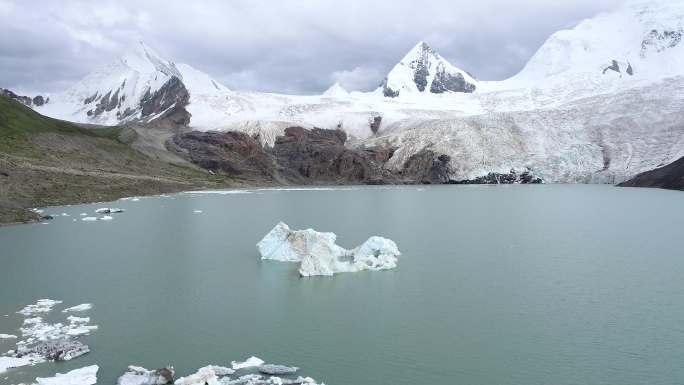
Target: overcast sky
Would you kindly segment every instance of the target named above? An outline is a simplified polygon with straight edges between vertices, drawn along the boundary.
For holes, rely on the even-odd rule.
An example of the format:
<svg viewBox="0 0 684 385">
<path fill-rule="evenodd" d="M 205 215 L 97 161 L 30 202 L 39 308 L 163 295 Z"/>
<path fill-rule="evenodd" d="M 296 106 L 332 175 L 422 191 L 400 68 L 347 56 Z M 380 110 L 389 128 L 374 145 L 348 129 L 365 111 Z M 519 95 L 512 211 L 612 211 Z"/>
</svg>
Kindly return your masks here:
<svg viewBox="0 0 684 385">
<path fill-rule="evenodd" d="M 166 58 L 178 63 L 187 63 L 209 74 L 230 88 L 291 93 L 312 93 L 322 91 L 338 79 L 349 90 L 368 90 L 377 86 L 385 75 L 417 41 L 424 40 L 453 64 L 485 80 L 504 79 L 518 72 L 550 34 L 560 29 L 573 27 L 581 20 L 617 6 L 623 0 L 477 0 L 299 0 L 221 0 L 211 1 L 135 0 L 99 1 L 0 0 L 0 86 L 28 94 L 61 91 L 91 71 L 116 59 L 135 41 L 142 40 Z"/>
</svg>

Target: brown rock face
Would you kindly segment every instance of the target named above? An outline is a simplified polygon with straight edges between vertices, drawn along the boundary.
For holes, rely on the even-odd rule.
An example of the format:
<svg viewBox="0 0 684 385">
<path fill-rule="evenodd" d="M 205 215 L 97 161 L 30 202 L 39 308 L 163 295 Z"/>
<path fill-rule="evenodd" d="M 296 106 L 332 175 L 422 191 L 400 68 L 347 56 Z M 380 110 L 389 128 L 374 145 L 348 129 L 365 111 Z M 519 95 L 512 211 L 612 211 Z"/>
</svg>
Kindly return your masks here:
<svg viewBox="0 0 684 385">
<path fill-rule="evenodd" d="M 510 175 L 493 174 L 470 181 L 455 181 L 449 178 L 454 174 L 449 156 L 428 150 L 423 150 L 409 158 L 400 171 L 392 171 L 384 165 L 393 157 L 395 149 L 387 147 L 353 148 L 345 146 L 346 134 L 340 130 L 313 129 L 309 130 L 299 127 L 290 127 L 285 130 L 284 135 L 277 138 L 272 148 L 262 148 L 257 138 L 239 132 L 193 132 L 176 135 L 170 143 L 187 156 L 192 162 L 206 169 L 225 172 L 230 175 L 250 180 L 274 182 L 281 184 L 410 184 L 487 183 L 537 183 L 542 182 L 529 173 L 517 174 L 512 170 Z"/>
<path fill-rule="evenodd" d="M 173 143 L 177 148 L 186 153 L 190 160 L 201 167 L 213 171 L 222 171 L 228 174 L 248 179 L 263 180 L 271 180 L 275 177 L 276 171 L 272 156 L 261 146 L 258 140 L 244 133 L 234 132 L 193 132 L 177 135 L 172 139 Z"/>
</svg>

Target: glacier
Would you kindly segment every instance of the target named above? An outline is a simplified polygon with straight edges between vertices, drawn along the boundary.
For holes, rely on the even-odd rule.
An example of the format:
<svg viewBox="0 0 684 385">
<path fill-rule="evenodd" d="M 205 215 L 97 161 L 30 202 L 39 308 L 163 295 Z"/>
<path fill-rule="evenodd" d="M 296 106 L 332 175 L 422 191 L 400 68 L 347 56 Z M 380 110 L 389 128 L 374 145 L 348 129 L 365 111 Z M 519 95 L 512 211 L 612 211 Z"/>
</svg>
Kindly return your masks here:
<svg viewBox="0 0 684 385">
<path fill-rule="evenodd" d="M 312 229 L 298 230 L 291 230 L 287 224 L 280 222 L 256 245 L 262 259 L 289 262 L 299 262 L 299 273 L 302 277 L 319 276 L 331 276 L 337 273 L 362 271 L 367 270 L 377 271 L 395 268 L 397 264 L 397 257 L 401 254 L 396 244 L 391 240 L 377 236 L 372 236 L 360 246 L 350 250 L 345 249 L 336 244 L 336 234 L 329 232 L 318 232 Z"/>
<path fill-rule="evenodd" d="M 579 23 L 576 27 L 552 34 L 516 76 L 500 81 L 480 80 L 470 73 L 452 65 L 424 42 L 417 43 L 391 70 L 378 88 L 370 92 L 348 91 L 336 83 L 321 95 L 290 95 L 229 89 L 195 68 L 165 59 L 143 43 L 136 43 L 131 50 L 109 66 L 91 74 L 65 92 L 51 97 L 48 103 L 33 107 L 39 112 L 57 118 L 87 123 L 112 124 L 135 121 L 152 122 L 168 118 L 198 131 L 238 131 L 257 136 L 263 146 L 271 146 L 287 127 L 341 129 L 349 136 L 347 145 L 358 147 L 384 145 L 394 149 L 387 167 L 399 170 L 411 156 L 425 150 L 452 158 L 452 180 L 471 180 L 489 173 L 505 173 L 512 169 L 528 169 L 548 183 L 618 183 L 657 166 L 671 163 L 684 155 L 684 46 L 681 42 L 684 6 L 680 1 L 656 0 L 633 0 Z"/>
</svg>

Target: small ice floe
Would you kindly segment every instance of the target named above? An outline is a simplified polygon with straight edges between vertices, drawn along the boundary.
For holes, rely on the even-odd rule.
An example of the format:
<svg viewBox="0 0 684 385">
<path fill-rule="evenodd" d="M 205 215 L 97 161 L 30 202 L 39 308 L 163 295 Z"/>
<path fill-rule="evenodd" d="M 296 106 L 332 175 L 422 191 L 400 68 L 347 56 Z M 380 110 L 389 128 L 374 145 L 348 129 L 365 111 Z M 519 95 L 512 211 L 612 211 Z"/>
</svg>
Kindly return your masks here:
<svg viewBox="0 0 684 385">
<path fill-rule="evenodd" d="M 61 216 L 64 217 L 69 217 L 71 216 L 67 213 L 61 213 Z"/>
<path fill-rule="evenodd" d="M 16 313 L 26 316 L 30 316 L 39 313 L 46 313 L 51 311 L 54 306 L 62 303 L 63 301 L 47 299 L 39 299 L 35 304 L 31 304 L 26 306 Z"/>
<path fill-rule="evenodd" d="M 175 372 L 173 367 L 169 367 L 153 370 L 148 370 L 142 367 L 136 366 L 129 366 L 127 372 L 118 379 L 117 385 L 164 385 L 173 383 L 173 379 Z"/>
<path fill-rule="evenodd" d="M 97 218 L 95 217 L 85 217 L 80 220 L 85 221 L 89 222 L 92 221 L 97 221 Z"/>
<path fill-rule="evenodd" d="M 265 362 L 259 358 L 254 356 L 253 356 L 242 362 L 234 361 L 232 361 L 231 364 L 233 370 L 246 369 L 244 368 L 257 367 L 263 365 Z"/>
<path fill-rule="evenodd" d="M 95 210 L 95 213 L 99 214 L 103 214 L 120 213 L 124 212 L 124 210 L 119 208 L 99 208 Z"/>
<path fill-rule="evenodd" d="M 53 377 L 39 378 L 41 377 L 36 378 L 36 385 L 93 385 L 97 383 L 97 373 L 99 369 L 98 365 L 93 365 L 70 371 L 64 374 L 58 373 Z"/>
<path fill-rule="evenodd" d="M 79 312 L 86 311 L 92 309 L 92 304 L 88 303 L 83 303 L 85 304 L 82 304 L 67 308 L 61 311 L 64 313 L 71 312 Z"/>
<path fill-rule="evenodd" d="M 173 383 L 176 385 L 205 385 L 209 384 L 214 385 L 218 385 L 219 383 L 218 376 L 214 370 L 209 367 L 204 367 L 199 369 L 196 373 L 178 379 Z"/>
<path fill-rule="evenodd" d="M 104 221 L 108 221 L 113 220 L 113 217 L 111 216 L 106 215 L 98 219 Z"/>
<path fill-rule="evenodd" d="M 85 213 L 80 213 L 80 216 L 86 216 L 89 214 Z"/>
<path fill-rule="evenodd" d="M 17 337 L 16 335 L 6 334 L 1 334 L 0 332 L 0 339 L 16 339 Z"/>
<path fill-rule="evenodd" d="M 257 368 L 260 373 L 271 375 L 285 375 L 292 374 L 296 373 L 299 368 L 297 367 L 291 367 L 283 365 L 263 364 Z"/>
<path fill-rule="evenodd" d="M 36 364 L 45 361 L 40 357 L 28 356 L 18 357 L 14 357 L 0 356 L 0 374 L 12 368 L 16 368 L 24 366 Z"/>
<path fill-rule="evenodd" d="M 201 210 L 194 210 L 193 213 L 200 214 L 198 213 L 203 213 L 203 211 Z"/>
<path fill-rule="evenodd" d="M 398 256 L 401 254 L 396 245 L 392 240 L 376 236 L 371 237 L 361 245 L 351 250 L 345 249 L 336 244 L 336 234 L 329 232 L 318 232 L 312 229 L 300 230 L 292 230 L 284 223 L 280 222 L 256 245 L 262 259 L 268 259 L 287 262 L 300 262 L 299 272 L 301 276 L 331 276 L 336 273 L 369 270 L 373 271 L 391 269 L 397 266 Z"/>
</svg>

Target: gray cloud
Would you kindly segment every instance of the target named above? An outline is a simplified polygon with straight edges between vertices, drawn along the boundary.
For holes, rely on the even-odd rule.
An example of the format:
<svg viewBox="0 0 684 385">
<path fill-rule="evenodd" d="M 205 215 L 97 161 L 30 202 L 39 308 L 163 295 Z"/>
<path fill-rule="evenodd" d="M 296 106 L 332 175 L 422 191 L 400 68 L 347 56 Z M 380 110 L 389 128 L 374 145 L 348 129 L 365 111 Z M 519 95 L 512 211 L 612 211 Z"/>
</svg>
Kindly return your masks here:
<svg viewBox="0 0 684 385">
<path fill-rule="evenodd" d="M 545 0 L 481 0 L 476 3 L 463 0 L 381 0 L 375 1 L 353 0 L 339 1 L 317 0 L 247 0 L 190 2 L 162 0 L 45 1 L 0 0 L 0 86 L 27 93 L 60 91 L 89 72 L 115 59 L 133 42 L 141 39 L 168 59 L 189 64 L 210 74 L 231 88 L 293 93 L 321 92 L 336 80 L 348 88 L 366 90 L 374 88 L 397 61 L 419 40 L 424 40 L 454 64 L 486 80 L 503 79 L 517 73 L 550 34 L 560 29 L 572 27 L 582 19 L 618 6 L 623 0 L 577 0 L 551 3 Z"/>
</svg>

